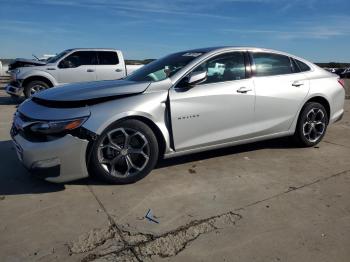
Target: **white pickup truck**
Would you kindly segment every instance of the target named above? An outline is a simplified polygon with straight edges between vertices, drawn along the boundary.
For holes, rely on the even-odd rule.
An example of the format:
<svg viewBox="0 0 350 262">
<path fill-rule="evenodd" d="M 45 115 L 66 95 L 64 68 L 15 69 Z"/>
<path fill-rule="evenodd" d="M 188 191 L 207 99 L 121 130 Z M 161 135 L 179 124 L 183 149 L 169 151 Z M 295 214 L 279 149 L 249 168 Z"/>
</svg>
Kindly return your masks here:
<svg viewBox="0 0 350 262">
<path fill-rule="evenodd" d="M 123 78 L 143 65 L 126 65 L 121 51 L 113 49 L 80 48 L 78 49 L 68 49 L 45 61 L 20 59 L 16 59 L 15 62 L 9 65 L 9 72 L 12 78 L 11 83 L 7 85 L 6 90 L 9 95 L 17 97 L 21 96 L 23 92 L 26 98 L 39 91 L 64 84 L 78 82 L 86 82 L 104 80 L 114 80 Z"/>
</svg>

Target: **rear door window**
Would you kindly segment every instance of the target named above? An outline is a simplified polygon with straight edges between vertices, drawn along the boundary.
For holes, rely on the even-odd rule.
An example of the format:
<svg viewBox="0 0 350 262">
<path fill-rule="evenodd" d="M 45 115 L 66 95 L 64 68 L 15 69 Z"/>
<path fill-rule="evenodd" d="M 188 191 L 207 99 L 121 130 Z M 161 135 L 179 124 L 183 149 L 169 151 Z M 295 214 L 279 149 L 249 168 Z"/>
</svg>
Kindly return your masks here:
<svg viewBox="0 0 350 262">
<path fill-rule="evenodd" d="M 252 55 L 255 65 L 256 70 L 255 75 L 258 76 L 269 76 L 280 75 L 289 74 L 293 73 L 293 70 L 290 58 L 287 56 L 282 55 L 278 54 L 258 52 L 257 53 L 253 52 Z"/>
<path fill-rule="evenodd" d="M 116 52 L 112 51 L 97 51 L 98 55 L 99 65 L 115 65 L 119 64 L 119 60 L 118 55 Z"/>
</svg>

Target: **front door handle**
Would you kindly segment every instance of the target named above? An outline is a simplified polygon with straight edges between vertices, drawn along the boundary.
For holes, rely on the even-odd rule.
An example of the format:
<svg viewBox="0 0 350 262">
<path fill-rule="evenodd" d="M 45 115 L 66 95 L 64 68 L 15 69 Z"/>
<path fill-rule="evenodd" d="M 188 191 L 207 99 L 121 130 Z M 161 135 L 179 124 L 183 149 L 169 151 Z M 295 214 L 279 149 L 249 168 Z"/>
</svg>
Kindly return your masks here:
<svg viewBox="0 0 350 262">
<path fill-rule="evenodd" d="M 122 72 L 122 69 L 116 69 L 115 72 Z"/>
<path fill-rule="evenodd" d="M 47 68 L 47 70 L 57 70 L 54 68 Z"/>
<path fill-rule="evenodd" d="M 304 85 L 304 83 L 300 81 L 294 81 L 292 84 L 292 86 L 296 87 L 300 87 L 300 86 Z"/>
<path fill-rule="evenodd" d="M 87 69 L 87 72 L 94 72 L 96 70 L 91 69 Z"/>
<path fill-rule="evenodd" d="M 237 92 L 238 93 L 246 93 L 253 90 L 250 88 L 244 87 L 242 87 L 238 89 Z"/>
</svg>

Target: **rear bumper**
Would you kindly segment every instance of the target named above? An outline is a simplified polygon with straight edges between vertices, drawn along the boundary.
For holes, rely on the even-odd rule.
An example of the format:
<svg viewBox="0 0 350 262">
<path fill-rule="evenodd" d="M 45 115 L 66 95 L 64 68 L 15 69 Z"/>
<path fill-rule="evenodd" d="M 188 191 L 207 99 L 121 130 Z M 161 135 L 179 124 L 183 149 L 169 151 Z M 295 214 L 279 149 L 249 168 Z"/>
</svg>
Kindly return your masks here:
<svg viewBox="0 0 350 262">
<path fill-rule="evenodd" d="M 331 123 L 335 123 L 339 121 L 343 118 L 344 112 L 344 110 L 341 110 L 341 111 L 334 115 L 331 121 L 333 122 Z"/>
<path fill-rule="evenodd" d="M 10 83 L 5 87 L 6 92 L 10 95 L 15 96 L 21 96 L 23 92 L 23 88 L 21 86 L 19 82 L 14 81 Z"/>
<path fill-rule="evenodd" d="M 67 135 L 61 138 L 47 142 L 32 142 L 25 139 L 21 135 L 17 134 L 13 138 L 14 145 L 19 159 L 22 163 L 32 174 L 48 181 L 57 183 L 70 181 L 82 178 L 87 177 L 88 173 L 85 159 L 88 142 L 87 140 L 80 139 L 71 135 Z"/>
</svg>

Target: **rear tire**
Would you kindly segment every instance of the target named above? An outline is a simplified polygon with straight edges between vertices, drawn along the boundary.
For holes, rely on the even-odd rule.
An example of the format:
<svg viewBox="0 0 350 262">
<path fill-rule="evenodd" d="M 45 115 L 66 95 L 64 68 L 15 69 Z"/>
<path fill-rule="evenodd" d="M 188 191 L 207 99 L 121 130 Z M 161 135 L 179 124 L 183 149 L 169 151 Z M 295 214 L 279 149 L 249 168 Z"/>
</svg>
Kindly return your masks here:
<svg viewBox="0 0 350 262">
<path fill-rule="evenodd" d="M 155 135 L 149 126 L 142 122 L 137 120 L 125 120 L 113 124 L 106 129 L 93 144 L 90 151 L 91 155 L 89 163 L 89 168 L 93 175 L 110 183 L 117 184 L 126 184 L 133 183 L 143 178 L 149 174 L 157 163 L 159 151 L 157 139 Z"/>
<path fill-rule="evenodd" d="M 328 116 L 327 112 L 322 104 L 315 102 L 307 102 L 304 106 L 300 113 L 297 125 L 293 139 L 299 146 L 304 147 L 310 147 L 314 146 L 320 142 L 325 135 L 328 123 Z"/>
<path fill-rule="evenodd" d="M 28 98 L 34 94 L 34 93 L 39 92 L 45 90 L 49 88 L 49 85 L 43 81 L 35 80 L 30 82 L 24 87 L 24 92 L 25 98 Z"/>
</svg>

